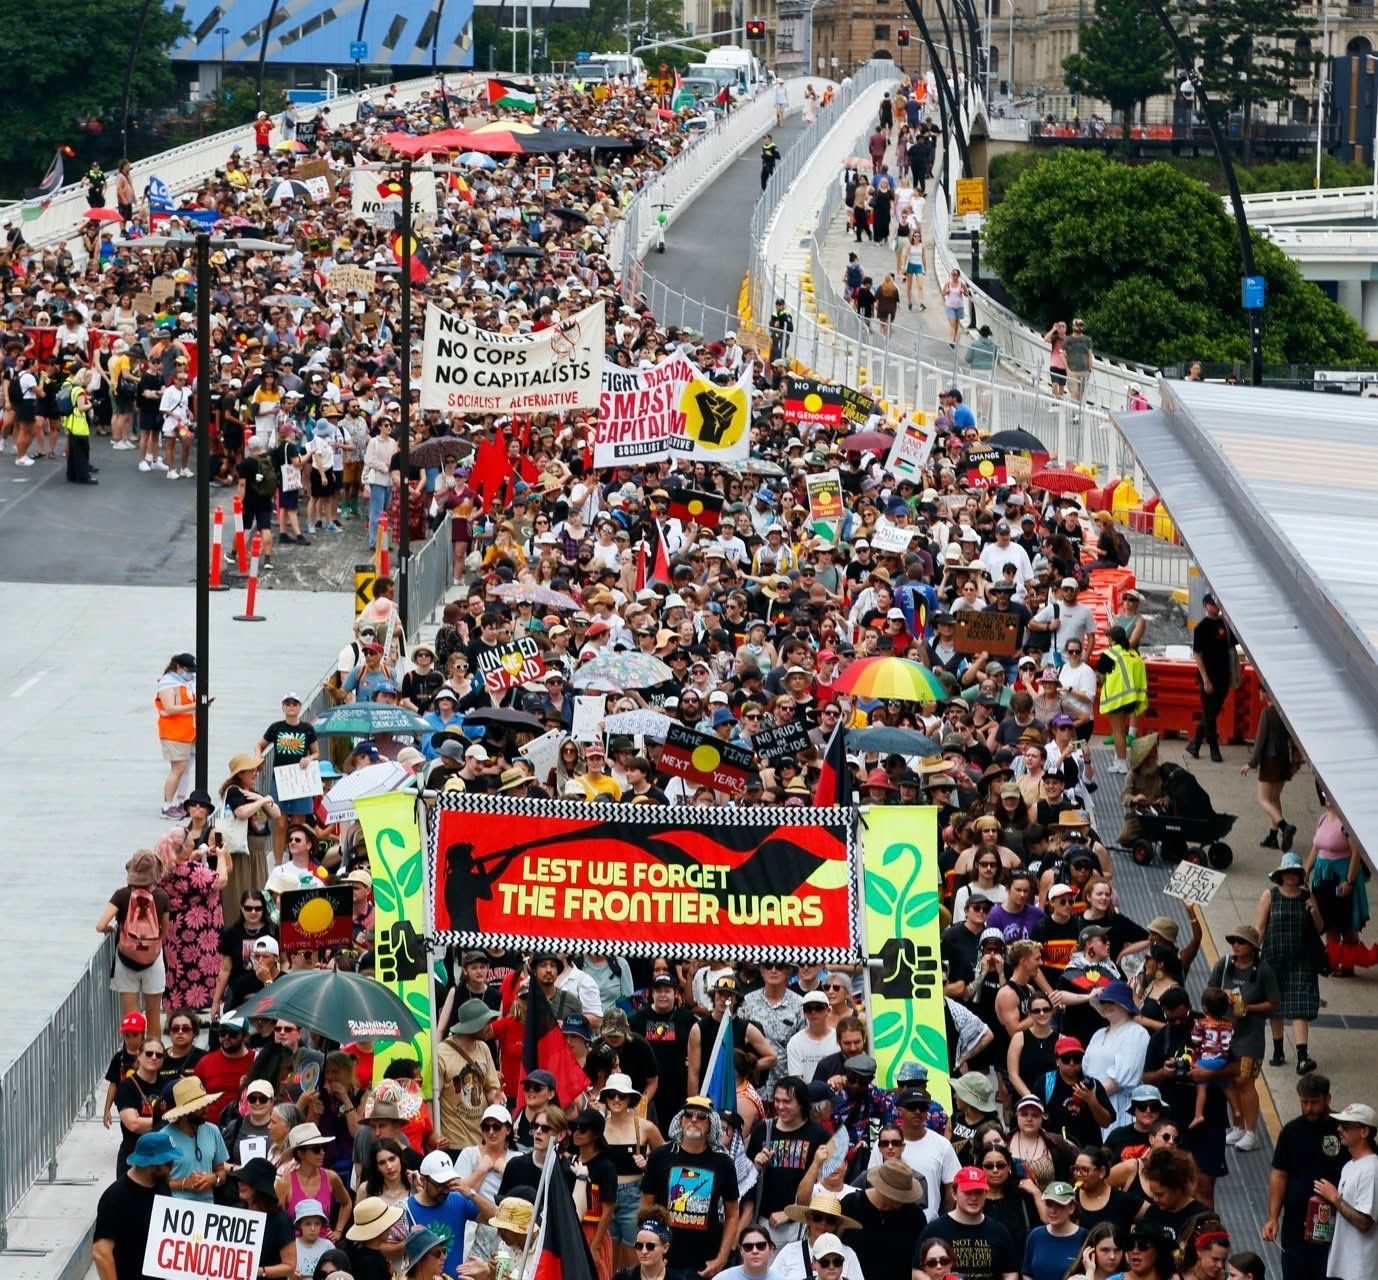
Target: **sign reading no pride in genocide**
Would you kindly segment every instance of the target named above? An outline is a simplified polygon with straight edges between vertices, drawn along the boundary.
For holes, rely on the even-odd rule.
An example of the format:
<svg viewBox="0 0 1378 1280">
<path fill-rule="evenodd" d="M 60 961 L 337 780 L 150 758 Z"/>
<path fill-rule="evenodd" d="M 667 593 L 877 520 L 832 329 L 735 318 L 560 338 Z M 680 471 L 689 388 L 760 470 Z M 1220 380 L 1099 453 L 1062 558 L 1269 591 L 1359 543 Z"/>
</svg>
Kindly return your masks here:
<svg viewBox="0 0 1378 1280">
<path fill-rule="evenodd" d="M 142 1274 L 162 1280 L 202 1280 L 206 1277 L 216 1277 L 220 1280 L 252 1280 L 257 1274 L 267 1218 L 263 1213 L 158 1195 L 154 1198 Z"/>
<path fill-rule="evenodd" d="M 471 412 L 518 413 L 598 408 L 601 398 L 604 326 L 604 303 L 600 302 L 572 316 L 565 324 L 532 334 L 498 334 L 483 330 L 464 318 L 428 303 L 424 335 L 421 407 L 427 410 Z"/>
</svg>

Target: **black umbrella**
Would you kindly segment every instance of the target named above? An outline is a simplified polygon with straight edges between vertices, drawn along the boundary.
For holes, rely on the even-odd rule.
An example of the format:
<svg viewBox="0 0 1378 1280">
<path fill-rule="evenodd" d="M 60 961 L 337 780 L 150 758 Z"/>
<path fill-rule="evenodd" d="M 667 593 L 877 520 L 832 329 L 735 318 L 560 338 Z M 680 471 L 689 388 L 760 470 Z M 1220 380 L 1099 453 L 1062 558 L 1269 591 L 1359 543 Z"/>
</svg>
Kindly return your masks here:
<svg viewBox="0 0 1378 1280">
<path fill-rule="evenodd" d="M 577 223 L 586 225 L 589 221 L 588 215 L 568 207 L 555 207 L 550 211 L 557 217 L 564 221 Z"/>
<path fill-rule="evenodd" d="M 640 150 L 644 144 L 636 139 L 611 136 L 595 136 L 589 140 L 593 150 L 603 152 L 633 153 Z"/>
<path fill-rule="evenodd" d="M 477 723 L 492 726 L 499 726 L 517 729 L 530 729 L 539 732 L 545 728 L 543 722 L 533 715 L 507 707 L 489 707 L 476 709 L 464 715 L 465 724 Z"/>
<path fill-rule="evenodd" d="M 446 458 L 465 459 L 474 453 L 475 447 L 471 442 L 457 437 L 446 436 L 428 439 L 410 447 L 409 454 L 409 464 L 422 469 L 441 466 Z"/>
<path fill-rule="evenodd" d="M 282 1017 L 341 1043 L 362 1040 L 409 1040 L 419 1035 L 421 1029 L 411 1011 L 390 989 L 363 975 L 337 971 L 302 970 L 282 975 L 243 1005 L 240 1011 L 245 1018 Z"/>
<path fill-rule="evenodd" d="M 993 434 L 985 443 L 1010 450 L 1033 453 L 1048 453 L 1046 446 L 1033 434 L 1022 429 L 1008 429 Z"/>
<path fill-rule="evenodd" d="M 505 257 L 541 258 L 545 256 L 545 250 L 535 245 L 523 245 L 501 246 L 496 251 Z"/>
</svg>

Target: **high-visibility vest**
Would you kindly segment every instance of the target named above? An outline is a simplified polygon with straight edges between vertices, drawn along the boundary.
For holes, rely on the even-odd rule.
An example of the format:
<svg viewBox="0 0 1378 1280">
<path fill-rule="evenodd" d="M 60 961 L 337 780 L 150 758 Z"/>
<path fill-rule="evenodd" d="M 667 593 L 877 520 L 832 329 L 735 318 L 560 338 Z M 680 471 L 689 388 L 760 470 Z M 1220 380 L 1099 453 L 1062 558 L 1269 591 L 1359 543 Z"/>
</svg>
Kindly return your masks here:
<svg viewBox="0 0 1378 1280">
<path fill-rule="evenodd" d="M 1105 677 L 1100 696 L 1100 712 L 1107 713 L 1125 710 L 1142 710 L 1147 704 L 1147 679 L 1145 662 L 1137 651 L 1113 644 L 1103 654 L 1113 662 L 1113 668 Z"/>
<path fill-rule="evenodd" d="M 187 743 L 194 742 L 196 738 L 196 719 L 194 715 L 174 714 L 164 707 L 159 694 L 155 694 L 155 706 L 158 716 L 158 735 L 160 740 Z M 190 687 L 184 683 L 172 686 L 176 693 L 178 706 L 194 705 L 195 697 Z"/>
</svg>

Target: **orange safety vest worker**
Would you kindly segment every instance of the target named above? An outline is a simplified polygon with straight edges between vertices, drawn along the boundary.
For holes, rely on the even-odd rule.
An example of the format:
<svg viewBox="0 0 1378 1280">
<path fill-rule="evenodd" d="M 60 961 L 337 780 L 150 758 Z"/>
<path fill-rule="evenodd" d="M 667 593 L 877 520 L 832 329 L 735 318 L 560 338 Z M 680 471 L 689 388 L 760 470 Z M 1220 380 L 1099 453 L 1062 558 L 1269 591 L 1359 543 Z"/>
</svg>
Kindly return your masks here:
<svg viewBox="0 0 1378 1280">
<path fill-rule="evenodd" d="M 155 694 L 155 708 L 158 714 L 158 735 L 160 740 L 192 744 L 196 738 L 196 715 L 176 714 L 164 707 L 160 694 Z M 176 706 L 194 706 L 195 696 L 191 687 L 183 682 L 168 687 L 176 694 Z"/>
</svg>

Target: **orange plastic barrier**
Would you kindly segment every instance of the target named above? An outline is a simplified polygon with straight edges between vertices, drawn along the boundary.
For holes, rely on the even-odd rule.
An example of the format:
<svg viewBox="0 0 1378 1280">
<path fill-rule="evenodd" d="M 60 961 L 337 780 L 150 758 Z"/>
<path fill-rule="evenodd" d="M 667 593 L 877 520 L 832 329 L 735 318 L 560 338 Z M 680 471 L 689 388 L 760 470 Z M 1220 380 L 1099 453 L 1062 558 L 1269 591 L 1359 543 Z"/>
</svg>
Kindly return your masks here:
<svg viewBox="0 0 1378 1280">
<path fill-rule="evenodd" d="M 1195 664 L 1189 660 L 1172 660 L 1160 657 L 1149 657 L 1145 659 L 1149 707 L 1138 719 L 1139 733 L 1157 732 L 1160 736 L 1190 736 L 1194 733 L 1200 710 L 1200 696 Z M 1242 742 L 1252 737 L 1257 719 L 1257 673 L 1246 663 L 1241 672 L 1241 685 L 1227 696 L 1218 720 L 1220 742 L 1227 745 Z M 1098 715 L 1095 724 L 1096 733 L 1108 733 L 1109 722 Z"/>
</svg>

